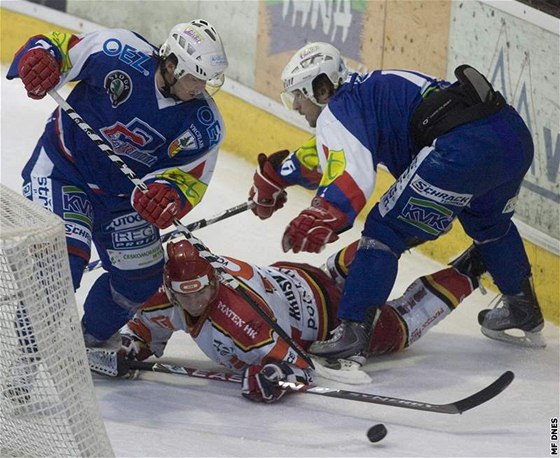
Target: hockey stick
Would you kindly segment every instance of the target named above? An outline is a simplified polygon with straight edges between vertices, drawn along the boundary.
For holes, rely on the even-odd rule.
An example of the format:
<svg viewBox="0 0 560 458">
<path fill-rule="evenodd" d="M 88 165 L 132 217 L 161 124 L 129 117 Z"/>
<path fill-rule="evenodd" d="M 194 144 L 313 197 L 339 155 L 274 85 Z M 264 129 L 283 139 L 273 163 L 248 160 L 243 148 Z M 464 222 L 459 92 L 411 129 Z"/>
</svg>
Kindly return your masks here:
<svg viewBox="0 0 560 458">
<path fill-rule="evenodd" d="M 265 311 L 261 309 L 257 303 L 243 288 L 240 284 L 233 276 L 226 272 L 223 266 L 214 254 L 182 224 L 178 220 L 174 220 L 174 225 L 199 252 L 200 256 L 208 261 L 217 271 L 220 275 L 223 281 L 238 292 L 247 302 L 257 314 L 287 343 L 289 347 L 307 363 L 311 368 L 315 367 L 310 357 L 300 347 Z M 148 191 L 146 184 L 130 169 L 95 132 L 91 126 L 78 115 L 65 99 L 61 97 L 55 89 L 48 92 L 48 93 L 85 134 L 99 147 L 117 167 L 140 191 L 144 193 Z"/>
<path fill-rule="evenodd" d="M 494 398 L 509 386 L 515 377 L 512 371 L 506 371 L 497 379 L 489 385 L 477 392 L 461 400 L 445 404 L 436 404 L 375 394 L 327 388 L 325 387 L 285 382 L 279 382 L 280 386 L 288 390 L 330 397 L 395 407 L 439 413 L 452 414 L 461 414 L 478 406 Z M 101 349 L 88 348 L 87 352 L 90 369 L 95 372 L 112 377 L 123 377 L 136 370 L 165 373 L 237 383 L 241 383 L 241 376 L 232 373 L 200 369 L 154 362 L 131 361 L 113 351 Z"/>
<path fill-rule="evenodd" d="M 206 227 L 235 215 L 236 215 L 254 207 L 255 203 L 251 201 L 243 202 L 243 203 L 225 210 L 218 214 L 208 219 L 203 219 L 190 223 L 185 227 L 190 231 L 197 230 Z M 179 237 L 182 233 L 177 229 L 173 231 L 162 235 L 160 239 L 162 244 Z M 96 260 L 89 263 L 85 268 L 85 272 L 89 272 L 98 268 L 101 267 L 101 260 Z"/>
<path fill-rule="evenodd" d="M 461 414 L 482 404 L 495 397 L 511 384 L 514 378 L 513 372 L 506 371 L 492 383 L 479 391 L 461 400 L 445 404 L 433 404 L 420 401 L 397 398 L 383 395 L 335 389 L 325 387 L 285 382 L 278 383 L 283 388 L 298 392 L 388 406 L 446 414 Z M 128 365 L 128 369 L 168 373 L 237 383 L 241 383 L 240 375 L 223 372 L 211 371 L 154 362 L 124 361 L 124 366 Z"/>
</svg>

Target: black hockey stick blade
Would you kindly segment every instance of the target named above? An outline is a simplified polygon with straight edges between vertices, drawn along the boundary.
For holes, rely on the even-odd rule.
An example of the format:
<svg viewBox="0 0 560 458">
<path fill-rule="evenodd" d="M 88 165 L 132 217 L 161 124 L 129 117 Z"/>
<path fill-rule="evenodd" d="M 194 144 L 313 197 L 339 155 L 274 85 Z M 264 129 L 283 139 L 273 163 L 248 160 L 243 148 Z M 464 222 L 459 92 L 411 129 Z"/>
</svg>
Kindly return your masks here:
<svg viewBox="0 0 560 458">
<path fill-rule="evenodd" d="M 514 378 L 514 373 L 511 371 L 505 371 L 500 377 L 487 387 L 472 395 L 457 402 L 453 403 L 459 413 L 462 413 L 480 405 L 495 397 L 511 384 Z"/>
<path fill-rule="evenodd" d="M 321 387 L 308 387 L 304 386 L 301 390 L 307 393 L 344 399 L 410 409 L 440 413 L 451 414 L 461 414 L 484 403 L 493 398 L 503 391 L 514 380 L 514 373 L 508 370 L 492 383 L 476 393 L 468 397 L 458 401 L 446 404 L 435 404 L 386 396 L 350 391 L 333 389 Z"/>
</svg>

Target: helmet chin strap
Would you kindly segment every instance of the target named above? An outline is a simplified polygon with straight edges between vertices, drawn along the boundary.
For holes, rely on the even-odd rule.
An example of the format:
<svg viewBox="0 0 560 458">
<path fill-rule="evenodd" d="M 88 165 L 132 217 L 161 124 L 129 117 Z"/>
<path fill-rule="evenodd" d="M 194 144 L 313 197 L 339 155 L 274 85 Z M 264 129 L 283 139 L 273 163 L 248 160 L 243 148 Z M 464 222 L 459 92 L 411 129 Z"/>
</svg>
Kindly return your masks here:
<svg viewBox="0 0 560 458">
<path fill-rule="evenodd" d="M 317 102 L 315 97 L 314 96 L 315 100 L 311 99 L 310 100 L 311 102 L 317 106 L 322 109 L 327 106 L 327 103 L 321 103 Z"/>
</svg>

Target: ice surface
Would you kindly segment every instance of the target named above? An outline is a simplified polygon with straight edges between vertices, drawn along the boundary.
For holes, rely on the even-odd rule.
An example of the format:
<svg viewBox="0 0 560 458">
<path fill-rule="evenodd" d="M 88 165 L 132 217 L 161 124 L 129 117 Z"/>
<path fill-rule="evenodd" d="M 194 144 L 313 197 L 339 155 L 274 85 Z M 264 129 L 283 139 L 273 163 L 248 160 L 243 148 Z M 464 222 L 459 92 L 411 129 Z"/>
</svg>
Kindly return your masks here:
<svg viewBox="0 0 560 458">
<path fill-rule="evenodd" d="M 237 384 L 146 372 L 137 380 L 117 380 L 94 376 L 96 392 L 103 418 L 117 456 L 281 457 L 460 456 L 550 456 L 551 418 L 559 416 L 559 328 L 548 323 L 544 331 L 548 344 L 547 349 L 527 349 L 489 340 L 479 333 L 476 317 L 479 310 L 486 307 L 494 294 L 483 296 L 478 292 L 467 299 L 456 311 L 413 346 L 401 353 L 377 358 L 364 368 L 374 381 L 370 385 L 352 386 L 319 379 L 321 385 L 436 403 L 446 403 L 468 396 L 491 382 L 507 369 L 517 375 L 511 386 L 496 398 L 462 415 L 449 415 L 415 411 L 302 394 L 290 395 L 275 405 L 258 405 L 243 399 Z M 330 252 L 360 236 L 359 224 L 321 255 L 286 255 L 281 252 L 280 239 L 286 224 L 311 200 L 308 192 L 290 189 L 288 206 L 266 221 L 261 221 L 248 212 L 195 232 L 212 251 L 257 263 L 268 263 L 278 260 L 296 260 L 320 264 Z M 35 101 L 27 99 L 19 81 L 7 82 L 3 76 L 1 112 L 1 182 L 15 189 L 20 189 L 20 171 L 30 154 L 55 103 L 51 100 Z M 186 223 L 214 215 L 245 200 L 253 172 L 253 165 L 224 152 L 218 161 L 216 173 L 203 202 L 182 222 Z M 177 333 L 170 342 L 163 361 L 197 367 L 219 369 L 198 350 L 187 335 Z M 402 255 L 398 280 L 392 295 L 397 296 L 418 276 L 437 270 L 441 265 L 414 252 Z M 384 423 L 388 430 L 387 438 L 374 445 L 367 440 L 366 432 L 375 423 Z M 79 308 L 97 273 L 87 273 L 77 294 Z"/>
</svg>

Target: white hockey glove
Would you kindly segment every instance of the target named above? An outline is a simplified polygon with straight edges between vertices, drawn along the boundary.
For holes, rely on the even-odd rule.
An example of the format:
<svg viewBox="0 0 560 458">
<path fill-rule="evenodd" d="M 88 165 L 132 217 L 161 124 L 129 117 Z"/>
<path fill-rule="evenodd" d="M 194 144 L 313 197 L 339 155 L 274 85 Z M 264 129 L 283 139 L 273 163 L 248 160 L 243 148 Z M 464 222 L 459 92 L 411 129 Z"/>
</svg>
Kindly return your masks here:
<svg viewBox="0 0 560 458">
<path fill-rule="evenodd" d="M 242 396 L 252 401 L 257 402 L 273 403 L 281 399 L 288 390 L 278 385 L 280 381 L 297 384 L 311 384 L 313 381 L 311 371 L 302 369 L 285 362 L 271 363 L 264 365 L 253 365 L 248 367 L 243 374 L 242 385 Z"/>
<path fill-rule="evenodd" d="M 153 353 L 144 341 L 143 341 L 135 335 L 131 334 L 121 334 L 121 348 L 119 349 L 118 354 L 123 356 L 129 360 L 136 360 L 141 361 L 146 359 L 153 354 Z"/>
</svg>

